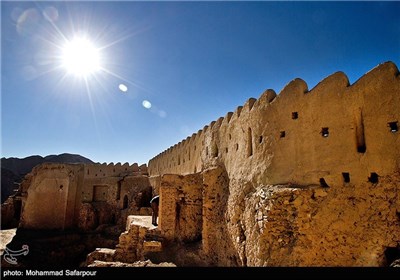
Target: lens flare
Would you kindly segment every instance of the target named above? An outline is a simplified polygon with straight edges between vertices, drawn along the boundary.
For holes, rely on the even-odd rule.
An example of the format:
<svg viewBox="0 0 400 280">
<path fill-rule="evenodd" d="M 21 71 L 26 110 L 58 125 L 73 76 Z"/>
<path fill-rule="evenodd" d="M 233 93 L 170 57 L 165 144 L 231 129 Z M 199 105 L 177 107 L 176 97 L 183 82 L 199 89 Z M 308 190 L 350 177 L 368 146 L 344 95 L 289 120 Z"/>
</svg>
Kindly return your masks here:
<svg viewBox="0 0 400 280">
<path fill-rule="evenodd" d="M 142 105 L 144 108 L 149 109 L 153 106 L 152 105 L 148 100 L 143 100 Z"/>
</svg>

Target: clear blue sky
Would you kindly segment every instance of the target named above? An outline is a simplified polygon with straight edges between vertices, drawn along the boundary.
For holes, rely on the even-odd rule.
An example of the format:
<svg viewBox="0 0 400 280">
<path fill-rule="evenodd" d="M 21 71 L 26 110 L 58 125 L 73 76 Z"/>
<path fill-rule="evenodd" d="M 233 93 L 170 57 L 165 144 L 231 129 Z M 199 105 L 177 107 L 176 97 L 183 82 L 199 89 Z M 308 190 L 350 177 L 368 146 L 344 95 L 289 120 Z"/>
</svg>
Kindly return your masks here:
<svg viewBox="0 0 400 280">
<path fill-rule="evenodd" d="M 2 156 L 9 157 L 56 154 L 67 152 L 80 154 L 98 162 L 131 162 L 146 163 L 149 159 L 242 104 L 250 97 L 258 98 L 265 89 L 272 88 L 278 93 L 289 81 L 297 77 L 304 79 L 311 89 L 325 77 L 337 71 L 345 71 L 352 83 L 379 63 L 390 60 L 400 66 L 400 2 L 131 2 L 5 2 L 1 1 L 1 80 L 1 116 Z M 66 69 L 60 66 L 60 45 L 78 35 L 88 37 L 100 50 L 102 70 L 85 79 L 67 73 Z M 120 84 L 126 85 L 129 91 L 123 92 L 118 88 Z M 144 99 L 151 103 L 151 109 L 143 107 Z"/>
</svg>

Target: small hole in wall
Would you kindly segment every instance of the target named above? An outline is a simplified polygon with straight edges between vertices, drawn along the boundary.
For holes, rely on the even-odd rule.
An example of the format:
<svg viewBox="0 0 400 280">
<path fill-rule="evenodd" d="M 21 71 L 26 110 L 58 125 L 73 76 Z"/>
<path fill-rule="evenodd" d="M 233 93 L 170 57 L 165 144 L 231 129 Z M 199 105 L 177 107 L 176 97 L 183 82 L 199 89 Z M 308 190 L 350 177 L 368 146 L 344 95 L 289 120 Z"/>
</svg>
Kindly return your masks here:
<svg viewBox="0 0 400 280">
<path fill-rule="evenodd" d="M 292 112 L 292 119 L 298 119 L 298 112 Z"/>
<path fill-rule="evenodd" d="M 227 154 L 228 152 L 228 148 L 226 146 L 225 151 Z"/>
<path fill-rule="evenodd" d="M 321 135 L 324 137 L 328 137 L 329 135 L 329 128 L 327 127 L 323 127 L 321 130 Z"/>
<path fill-rule="evenodd" d="M 229 140 L 231 140 L 232 136 L 231 138 L 231 134 L 229 134 Z"/>
<path fill-rule="evenodd" d="M 374 184 L 378 183 L 379 179 L 379 175 L 377 173 L 373 172 L 370 174 L 370 178 L 369 176 L 368 181 Z"/>
<path fill-rule="evenodd" d="M 61 191 L 63 189 L 63 185 L 61 185 L 59 187 Z"/>
<path fill-rule="evenodd" d="M 350 174 L 347 172 L 343 172 L 342 175 L 344 183 L 349 183 L 350 181 Z"/>
<path fill-rule="evenodd" d="M 237 152 L 239 148 L 239 144 L 236 144 L 235 146 L 236 150 Z"/>
<path fill-rule="evenodd" d="M 280 138 L 284 138 L 286 135 L 285 131 L 280 131 Z"/>
<path fill-rule="evenodd" d="M 208 157 L 208 147 L 206 147 L 206 154 Z"/>
<path fill-rule="evenodd" d="M 320 178 L 319 180 L 320 184 L 321 187 L 328 188 L 329 186 L 326 182 L 324 178 Z"/>
<path fill-rule="evenodd" d="M 259 136 L 259 143 L 261 144 L 263 141 L 263 136 Z"/>
<path fill-rule="evenodd" d="M 393 133 L 398 132 L 398 122 L 396 121 L 394 122 L 389 122 L 388 125 L 390 129 L 391 132 Z"/>
<path fill-rule="evenodd" d="M 196 150 L 196 144 L 194 147 L 194 150 Z"/>
</svg>

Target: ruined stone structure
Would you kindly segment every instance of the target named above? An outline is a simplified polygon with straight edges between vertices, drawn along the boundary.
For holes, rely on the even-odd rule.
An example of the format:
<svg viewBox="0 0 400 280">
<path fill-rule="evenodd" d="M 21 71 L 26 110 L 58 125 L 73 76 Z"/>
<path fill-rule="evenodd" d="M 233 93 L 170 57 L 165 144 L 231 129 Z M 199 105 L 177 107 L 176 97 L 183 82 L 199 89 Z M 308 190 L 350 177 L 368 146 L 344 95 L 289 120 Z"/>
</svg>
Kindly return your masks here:
<svg viewBox="0 0 400 280">
<path fill-rule="evenodd" d="M 315 88 L 308 90 L 307 84 L 301 79 L 292 80 L 277 96 L 273 90 L 267 90 L 257 99 L 251 98 L 242 106 L 206 126 L 201 130 L 165 151 L 149 161 L 150 182 L 160 191 L 160 232 L 167 240 L 186 241 L 202 240 L 202 253 L 215 265 L 266 266 L 329 265 L 383 265 L 389 262 L 393 255 L 399 254 L 400 238 L 400 200 L 398 195 L 400 187 L 400 133 L 398 128 L 400 117 L 400 80 L 398 68 L 391 61 L 377 66 L 351 85 L 345 74 L 338 72 L 321 81 Z"/>
<path fill-rule="evenodd" d="M 149 202 L 152 196 L 152 189 L 149 183 L 146 164 L 139 167 L 136 163 L 132 165 L 124 164 L 60 164 L 48 163 L 37 166 L 26 177 L 21 185 L 19 197 L 22 201 L 22 213 L 20 223 L 20 228 L 35 229 L 66 229 L 79 227 L 84 230 L 92 230 L 102 224 L 118 224 L 125 225 L 125 221 L 128 214 L 149 214 Z"/>
<path fill-rule="evenodd" d="M 304 80 L 294 79 L 278 95 L 272 90 L 266 90 L 258 99 L 250 98 L 246 103 L 150 160 L 148 167 L 135 165 L 46 164 L 36 167 L 21 185 L 19 199 L 23 202 L 20 227 L 30 229 L 61 229 L 78 228 L 88 231 L 102 224 L 114 223 L 127 226 L 120 236 L 117 248 L 97 249 L 87 257 L 87 265 L 118 266 L 147 259 L 157 262 L 173 262 L 178 265 L 253 266 L 384 266 L 400 258 L 400 76 L 396 65 L 388 61 L 373 69 L 351 85 L 344 73 L 338 72 L 326 78 L 309 91 Z M 150 218 L 127 215 L 152 214 L 146 207 L 154 193 L 160 195 L 158 229 L 150 225 Z"/>
<path fill-rule="evenodd" d="M 153 252 L 158 252 L 162 251 L 162 246 L 160 240 L 150 240 L 158 237 L 159 235 L 157 228 L 150 223 L 150 217 L 142 216 L 130 216 L 127 218 L 126 229 L 119 237 L 119 243 L 115 249 L 105 248 L 98 248 L 87 256 L 86 264 L 90 265 L 96 262 L 112 262 L 133 263 L 137 261 L 144 261 L 146 253 Z"/>
</svg>

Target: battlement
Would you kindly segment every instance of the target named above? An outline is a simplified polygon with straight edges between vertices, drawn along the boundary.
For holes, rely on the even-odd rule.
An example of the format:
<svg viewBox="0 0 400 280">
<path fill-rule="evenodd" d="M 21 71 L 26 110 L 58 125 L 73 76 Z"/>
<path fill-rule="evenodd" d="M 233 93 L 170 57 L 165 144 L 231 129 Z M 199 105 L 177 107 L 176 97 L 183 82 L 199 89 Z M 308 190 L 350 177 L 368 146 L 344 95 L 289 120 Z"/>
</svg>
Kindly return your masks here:
<svg viewBox="0 0 400 280">
<path fill-rule="evenodd" d="M 147 166 L 148 165 L 144 164 L 140 166 L 136 163 L 131 164 L 127 163 L 122 164 L 118 162 L 117 164 L 111 163 L 107 165 L 106 163 L 100 164 L 99 163 L 93 164 L 85 164 L 84 167 L 85 171 L 84 173 L 86 178 L 91 178 L 104 177 L 126 175 L 133 173 L 140 173 L 147 174 Z"/>
<path fill-rule="evenodd" d="M 238 106 L 234 112 L 230 112 L 207 125 L 201 130 L 158 155 L 149 161 L 149 172 L 152 177 L 169 173 L 186 175 L 199 172 L 211 166 L 223 164 L 231 178 L 246 177 L 251 181 L 261 184 L 287 184 L 332 186 L 369 181 L 372 176 L 377 178 L 400 169 L 400 151 L 398 126 L 400 121 L 400 93 L 399 70 L 393 62 L 387 62 L 377 66 L 351 85 L 347 76 L 342 72 L 337 72 L 324 79 L 310 91 L 306 82 L 301 79 L 294 79 L 285 86 L 278 95 L 271 89 L 264 91 L 258 99 L 249 98 L 243 106 Z"/>
</svg>

